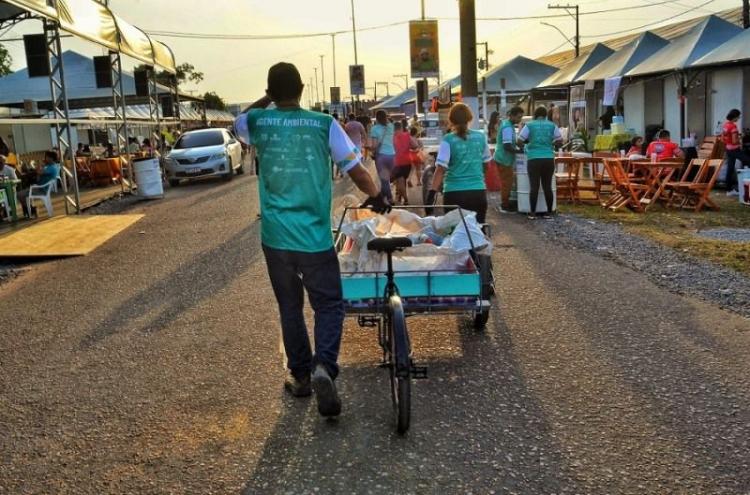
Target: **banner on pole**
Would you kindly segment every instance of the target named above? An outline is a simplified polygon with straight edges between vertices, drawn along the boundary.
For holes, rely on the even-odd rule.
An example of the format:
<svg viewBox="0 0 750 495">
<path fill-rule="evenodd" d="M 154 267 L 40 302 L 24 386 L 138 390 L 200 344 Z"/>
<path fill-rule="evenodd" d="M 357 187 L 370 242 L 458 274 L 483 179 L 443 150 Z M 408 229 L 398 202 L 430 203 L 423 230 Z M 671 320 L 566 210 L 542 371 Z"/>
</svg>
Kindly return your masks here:
<svg viewBox="0 0 750 495">
<path fill-rule="evenodd" d="M 409 22 L 411 78 L 439 77 L 439 55 L 438 32 L 438 24 L 437 20 L 418 20 Z"/>
<path fill-rule="evenodd" d="M 341 88 L 336 86 L 332 87 L 330 87 L 330 93 L 331 103 L 335 104 L 339 104 L 341 101 Z"/>
<path fill-rule="evenodd" d="M 452 89 L 450 83 L 444 83 L 439 89 L 438 93 L 438 97 L 439 103 L 444 104 L 451 104 L 451 91 Z"/>
<path fill-rule="evenodd" d="M 350 95 L 365 95 L 365 90 L 364 67 L 363 65 L 349 65 L 350 89 Z"/>
</svg>

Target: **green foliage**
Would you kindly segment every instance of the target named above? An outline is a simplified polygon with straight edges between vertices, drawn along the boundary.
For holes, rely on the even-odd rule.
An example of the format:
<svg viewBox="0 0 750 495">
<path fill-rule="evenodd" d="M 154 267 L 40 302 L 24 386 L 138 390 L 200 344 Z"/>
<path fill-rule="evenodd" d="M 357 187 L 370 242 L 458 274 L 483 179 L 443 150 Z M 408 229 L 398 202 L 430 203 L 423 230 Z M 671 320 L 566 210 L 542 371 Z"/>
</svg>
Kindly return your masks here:
<svg viewBox="0 0 750 495">
<path fill-rule="evenodd" d="M 0 43 L 0 77 L 2 77 L 12 73 L 13 71 L 11 70 L 12 58 L 9 53 L 7 49 Z"/>
<path fill-rule="evenodd" d="M 204 79 L 204 73 L 197 71 L 193 65 L 188 63 L 184 63 L 176 66 L 176 74 L 173 75 L 166 71 L 158 71 L 156 74 L 156 79 L 159 84 L 170 87 L 173 86 L 173 78 L 175 78 L 179 86 L 187 81 L 188 81 L 198 84 Z M 135 70 L 141 70 L 146 68 L 146 64 L 143 64 L 136 66 Z"/>
<path fill-rule="evenodd" d="M 206 92 L 203 96 L 205 103 L 207 109 L 222 110 L 226 110 L 226 103 L 219 95 L 214 92 Z"/>
</svg>

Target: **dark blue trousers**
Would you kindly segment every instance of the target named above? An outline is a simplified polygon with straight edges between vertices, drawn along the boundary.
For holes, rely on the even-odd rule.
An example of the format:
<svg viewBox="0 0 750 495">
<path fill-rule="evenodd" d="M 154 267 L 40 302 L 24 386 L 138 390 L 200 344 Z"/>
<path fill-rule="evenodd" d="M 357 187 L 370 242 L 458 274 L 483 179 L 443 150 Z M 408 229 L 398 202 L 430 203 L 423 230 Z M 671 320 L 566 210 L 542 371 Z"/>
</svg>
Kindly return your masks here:
<svg viewBox="0 0 750 495">
<path fill-rule="evenodd" d="M 327 251 L 312 253 L 275 249 L 264 245 L 263 249 L 271 282 L 279 307 L 284 345 L 290 370 L 294 376 L 299 377 L 309 374 L 315 364 L 322 363 L 334 379 L 338 373 L 337 362 L 342 334 L 344 315 L 340 271 L 337 255 L 333 248 Z M 315 352 L 313 357 L 303 312 L 304 304 L 304 290 L 306 290 L 315 316 L 314 332 Z"/>
</svg>

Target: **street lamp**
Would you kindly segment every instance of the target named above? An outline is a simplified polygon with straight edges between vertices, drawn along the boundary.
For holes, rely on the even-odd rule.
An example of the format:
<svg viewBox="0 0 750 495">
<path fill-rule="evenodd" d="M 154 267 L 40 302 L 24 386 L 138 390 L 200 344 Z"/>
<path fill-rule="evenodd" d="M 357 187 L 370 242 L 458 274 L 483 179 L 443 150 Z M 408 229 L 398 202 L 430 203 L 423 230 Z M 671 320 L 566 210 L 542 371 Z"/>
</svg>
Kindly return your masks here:
<svg viewBox="0 0 750 495">
<path fill-rule="evenodd" d="M 400 89 L 405 90 L 407 87 L 408 89 L 408 75 L 406 74 L 396 74 L 391 77 L 398 78 L 402 78 L 404 82 L 404 87 Z"/>
<path fill-rule="evenodd" d="M 542 21 L 541 20 L 540 24 L 550 27 L 558 31 L 561 36 L 569 43 L 575 48 L 577 48 L 576 44 L 569 38 L 568 38 L 562 30 L 556 26 L 552 24 Z"/>
</svg>

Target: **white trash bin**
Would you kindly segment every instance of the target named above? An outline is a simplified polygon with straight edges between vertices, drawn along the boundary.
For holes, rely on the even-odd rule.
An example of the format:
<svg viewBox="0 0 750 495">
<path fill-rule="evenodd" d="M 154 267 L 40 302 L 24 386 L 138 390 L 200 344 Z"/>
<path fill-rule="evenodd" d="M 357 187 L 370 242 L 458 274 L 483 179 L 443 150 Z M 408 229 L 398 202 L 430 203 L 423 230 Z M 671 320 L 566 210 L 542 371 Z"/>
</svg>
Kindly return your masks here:
<svg viewBox="0 0 750 495">
<path fill-rule="evenodd" d="M 133 168 L 135 181 L 138 187 L 138 196 L 147 199 L 156 199 L 164 197 L 164 193 L 160 166 L 158 158 L 141 158 L 133 161 Z"/>
<path fill-rule="evenodd" d="M 517 193 L 518 207 L 518 212 L 522 213 L 526 213 L 530 212 L 530 183 L 527 168 L 527 156 L 524 154 L 517 154 L 515 165 Z M 536 213 L 547 213 L 547 208 L 543 190 L 540 185 L 537 201 Z M 557 210 L 556 180 L 553 175 L 552 181 L 553 203 L 553 209 Z"/>
</svg>

